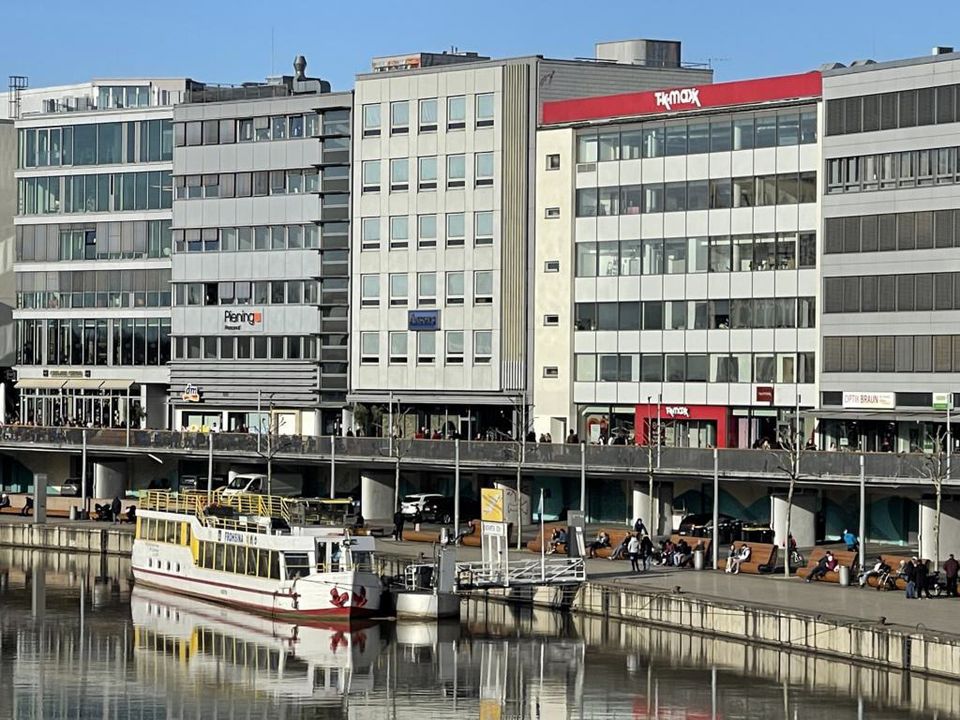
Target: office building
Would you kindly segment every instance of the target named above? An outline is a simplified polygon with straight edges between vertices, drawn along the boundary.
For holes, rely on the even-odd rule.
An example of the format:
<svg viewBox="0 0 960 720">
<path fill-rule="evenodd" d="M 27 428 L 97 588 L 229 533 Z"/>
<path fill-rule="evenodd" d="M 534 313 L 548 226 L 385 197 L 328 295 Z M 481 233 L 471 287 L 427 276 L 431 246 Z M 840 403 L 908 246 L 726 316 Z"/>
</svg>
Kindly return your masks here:
<svg viewBox="0 0 960 720">
<path fill-rule="evenodd" d="M 823 148 L 825 171 L 822 210 L 824 218 L 821 397 L 820 428 L 825 446 L 876 451 L 911 451 L 932 449 L 938 429 L 943 432 L 948 398 L 960 388 L 960 272 L 960 178 L 957 155 L 960 142 L 960 53 L 937 47 L 930 56 L 879 63 L 864 61 L 832 67 L 822 73 L 826 120 Z"/>
<path fill-rule="evenodd" d="M 600 91 L 611 93 L 711 82 L 712 71 L 681 64 L 679 43 L 652 41 L 598 44 L 595 60 L 555 60 L 533 57 L 494 60 L 471 53 L 416 54 L 375 59 L 372 72 L 357 77 L 355 95 L 353 177 L 353 237 L 351 305 L 351 397 L 358 414 L 353 421 L 362 431 L 380 434 L 388 430 L 373 411 L 377 408 L 387 418 L 389 406 L 402 434 L 412 436 L 421 428 L 447 435 L 494 438 L 516 433 L 523 416 L 534 413 L 530 388 L 532 344 L 530 300 L 533 292 L 534 194 L 538 177 L 534 150 L 541 103 Z"/>
<path fill-rule="evenodd" d="M 538 435 L 549 433 L 556 443 L 572 430 L 583 441 L 649 444 L 658 431 L 663 445 L 686 447 L 748 447 L 766 440 L 775 445 L 781 424 L 799 407 L 817 406 L 817 261 L 820 74 L 814 73 L 545 103 L 536 152 L 537 173 L 533 372 L 534 427 Z"/>
<path fill-rule="evenodd" d="M 351 93 L 331 93 L 329 83 L 305 76 L 306 61 L 299 57 L 293 74 L 233 88 L 208 86 L 192 93 L 174 110 L 173 341 L 170 396 L 174 427 L 208 427 L 234 431 L 272 428 L 284 434 L 330 434 L 338 432 L 347 389 Z"/>
<path fill-rule="evenodd" d="M 170 355 L 170 238 L 172 195 L 171 177 L 173 154 L 172 107 L 193 84 L 186 79 L 123 79 L 39 89 L 16 87 L 6 99 L 17 129 L 15 249 L 17 358 L 17 396 L 13 412 L 24 423 L 164 426 Z"/>
</svg>

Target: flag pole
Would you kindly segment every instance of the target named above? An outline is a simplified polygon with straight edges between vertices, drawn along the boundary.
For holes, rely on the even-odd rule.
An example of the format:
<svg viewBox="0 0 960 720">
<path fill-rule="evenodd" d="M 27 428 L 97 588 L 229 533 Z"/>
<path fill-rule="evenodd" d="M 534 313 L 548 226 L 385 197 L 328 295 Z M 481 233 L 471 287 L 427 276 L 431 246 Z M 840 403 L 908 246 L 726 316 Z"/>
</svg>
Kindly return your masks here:
<svg viewBox="0 0 960 720">
<path fill-rule="evenodd" d="M 546 541 L 544 533 L 545 532 L 544 521 L 544 490 L 542 486 L 540 489 L 540 505 L 539 509 L 541 536 L 541 582 L 545 582 L 545 547 Z"/>
</svg>

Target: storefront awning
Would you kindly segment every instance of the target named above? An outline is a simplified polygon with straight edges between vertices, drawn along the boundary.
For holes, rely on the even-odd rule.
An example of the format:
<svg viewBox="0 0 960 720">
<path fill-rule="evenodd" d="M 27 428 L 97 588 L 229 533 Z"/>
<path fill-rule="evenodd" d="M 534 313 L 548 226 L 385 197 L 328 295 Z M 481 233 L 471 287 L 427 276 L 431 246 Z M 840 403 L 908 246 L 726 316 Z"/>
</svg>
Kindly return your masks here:
<svg viewBox="0 0 960 720">
<path fill-rule="evenodd" d="M 66 382 L 64 379 L 54 378 L 22 378 L 17 381 L 15 386 L 18 390 L 29 389 L 59 389 L 63 387 Z"/>
<path fill-rule="evenodd" d="M 102 380 L 88 379 L 72 379 L 67 381 L 64 389 L 99 389 L 103 382 Z"/>
<path fill-rule="evenodd" d="M 936 411 L 925 409 L 907 410 L 903 409 L 893 410 L 881 410 L 845 409 L 838 408 L 834 409 L 802 410 L 800 416 L 824 420 L 868 421 L 891 422 L 946 422 L 946 415 L 944 411 Z"/>
<path fill-rule="evenodd" d="M 105 390 L 126 390 L 134 384 L 133 380 L 113 379 L 102 381 L 100 389 Z"/>
</svg>

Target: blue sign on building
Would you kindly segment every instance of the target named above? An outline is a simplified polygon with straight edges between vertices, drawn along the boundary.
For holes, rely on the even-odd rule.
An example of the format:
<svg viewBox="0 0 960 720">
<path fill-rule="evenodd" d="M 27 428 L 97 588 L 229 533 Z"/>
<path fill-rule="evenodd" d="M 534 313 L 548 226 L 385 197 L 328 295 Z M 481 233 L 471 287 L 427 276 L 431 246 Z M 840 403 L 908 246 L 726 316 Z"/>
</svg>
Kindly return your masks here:
<svg viewBox="0 0 960 720">
<path fill-rule="evenodd" d="M 408 330 L 413 331 L 435 331 L 440 329 L 440 310 L 413 310 L 408 312 Z"/>
</svg>

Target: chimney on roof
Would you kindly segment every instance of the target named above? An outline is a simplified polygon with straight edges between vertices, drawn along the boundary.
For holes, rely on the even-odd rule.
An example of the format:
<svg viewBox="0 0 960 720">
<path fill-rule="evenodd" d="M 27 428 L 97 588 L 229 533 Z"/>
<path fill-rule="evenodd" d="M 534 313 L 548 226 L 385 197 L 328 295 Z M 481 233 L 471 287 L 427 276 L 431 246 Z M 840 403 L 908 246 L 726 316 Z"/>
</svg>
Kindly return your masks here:
<svg viewBox="0 0 960 720">
<path fill-rule="evenodd" d="M 662 68 L 679 68 L 681 64 L 681 43 L 677 41 L 670 41 L 646 39 L 628 40 L 595 43 L 595 56 L 597 60 L 622 64 L 641 65 Z"/>
<path fill-rule="evenodd" d="M 293 65 L 295 72 L 295 80 L 302 81 L 306 79 L 305 72 L 307 61 L 303 55 L 298 55 L 295 59 Z"/>
<path fill-rule="evenodd" d="M 931 54 L 935 56 L 938 55 L 949 54 L 954 52 L 954 48 L 951 46 L 936 46 L 932 48 Z"/>
</svg>

